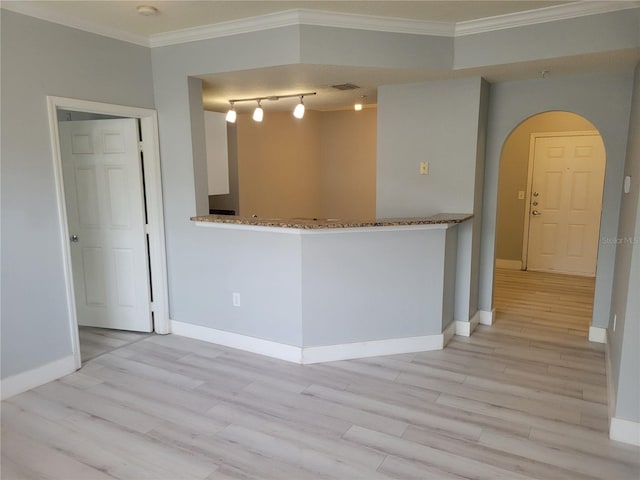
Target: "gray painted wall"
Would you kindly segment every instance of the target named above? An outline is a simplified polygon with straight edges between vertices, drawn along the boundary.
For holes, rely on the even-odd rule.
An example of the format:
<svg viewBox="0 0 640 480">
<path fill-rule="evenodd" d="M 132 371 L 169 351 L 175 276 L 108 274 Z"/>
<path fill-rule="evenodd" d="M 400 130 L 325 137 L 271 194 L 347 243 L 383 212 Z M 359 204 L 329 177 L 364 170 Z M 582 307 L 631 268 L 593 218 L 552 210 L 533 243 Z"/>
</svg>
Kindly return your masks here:
<svg viewBox="0 0 640 480">
<path fill-rule="evenodd" d="M 479 268 L 479 234 L 481 218 L 484 157 L 484 145 L 487 117 L 488 84 L 478 77 L 462 79 L 426 82 L 417 84 L 387 86 L 379 88 L 378 99 L 377 213 L 378 217 L 420 216 L 443 212 L 456 212 L 475 213 L 477 218 L 459 227 L 454 319 L 467 322 L 477 311 L 477 296 Z M 429 176 L 419 175 L 418 170 L 420 161 L 429 161 Z"/>
<path fill-rule="evenodd" d="M 302 300 L 303 346 L 316 346 L 427 335 L 438 335 L 452 319 L 453 282 L 455 271 L 455 226 L 450 230 L 438 229 L 407 231 L 350 232 L 302 235 Z M 448 231 L 454 232 L 447 236 Z"/>
<path fill-rule="evenodd" d="M 601 133 L 605 146 L 607 160 L 600 237 L 615 237 L 617 233 L 623 168 L 625 157 L 631 97 L 632 70 L 615 73 L 603 73 L 492 84 L 489 106 L 489 122 L 486 157 L 484 200 L 481 243 L 479 309 L 492 310 L 496 213 L 499 163 L 502 146 L 508 135 L 520 122 L 537 113 L 554 110 L 564 110 L 581 115 L 591 121 Z M 615 246 L 601 242 L 598 253 L 597 271 L 593 318 L 593 325 L 603 327 L 608 326 L 615 257 Z"/>
<path fill-rule="evenodd" d="M 46 96 L 51 95 L 148 108 L 153 108 L 151 62 L 149 49 L 1 10 L 1 113 L 2 131 L 1 200 L 2 204 L 1 235 L 2 248 L 1 281 L 2 378 L 41 366 L 71 354 L 71 338 L 64 282 L 61 244 L 49 131 Z"/>
<path fill-rule="evenodd" d="M 617 391 L 617 398 L 615 416 L 624 419 L 640 422 L 640 335 L 640 258 L 640 63 L 636 68 L 631 116 L 629 127 L 629 138 L 624 173 L 631 176 L 631 188 L 628 194 L 622 194 L 618 232 L 615 240 L 619 241 L 616 249 L 611 316 L 617 315 L 616 329 L 611 321 L 608 330 L 611 363 L 613 374 L 613 383 Z"/>
<path fill-rule="evenodd" d="M 407 231 L 375 231 L 312 233 L 303 234 L 215 227 L 195 227 L 197 234 L 186 241 L 185 247 L 197 253 L 186 266 L 190 271 L 188 297 L 171 311 L 175 319 L 188 319 L 189 323 L 295 346 L 317 346 L 426 335 L 438 335 L 452 320 L 457 228 Z M 231 305 L 234 291 L 241 295 L 241 307 Z"/>
<path fill-rule="evenodd" d="M 301 240 L 299 235 L 269 232 L 226 229 L 222 227 L 194 227 L 194 234 L 182 238 L 181 247 L 192 254 L 183 256 L 181 267 L 190 274 L 182 280 L 187 286 L 180 293 L 185 296 L 179 301 L 172 302 L 172 319 L 212 328 L 302 347 L 301 302 L 302 269 L 301 264 Z M 241 293 L 241 307 L 234 307 L 232 303 L 233 292 Z"/>
<path fill-rule="evenodd" d="M 456 37 L 454 68 L 461 69 L 491 65 L 514 64 L 525 61 L 558 58 L 586 54 L 599 53 L 640 47 L 640 9 L 635 9 L 556 21 L 464 36 Z M 554 70 L 554 63 L 541 63 L 540 69 L 547 68 Z"/>
<path fill-rule="evenodd" d="M 453 37 L 444 37 L 383 32 L 303 25 L 300 28 L 300 63 L 357 66 L 380 66 L 399 69 L 451 69 L 453 62 Z"/>
<path fill-rule="evenodd" d="M 377 197 L 376 202 L 377 214 L 379 218 L 428 215 L 443 212 L 473 212 L 476 172 L 479 108 L 482 80 L 478 77 L 451 80 L 443 80 L 412 84 L 385 86 L 379 88 L 378 97 Z M 419 165 L 420 161 L 429 161 L 430 175 L 419 175 Z"/>
</svg>

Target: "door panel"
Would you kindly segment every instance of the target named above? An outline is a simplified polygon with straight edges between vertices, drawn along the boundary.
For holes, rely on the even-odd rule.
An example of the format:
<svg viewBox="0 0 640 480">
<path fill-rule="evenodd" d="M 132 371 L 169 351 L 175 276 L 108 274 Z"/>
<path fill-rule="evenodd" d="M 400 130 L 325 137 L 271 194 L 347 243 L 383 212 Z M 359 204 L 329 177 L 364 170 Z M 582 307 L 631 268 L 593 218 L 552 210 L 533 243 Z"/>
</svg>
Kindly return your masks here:
<svg viewBox="0 0 640 480">
<path fill-rule="evenodd" d="M 126 307 L 133 307 L 135 304 L 135 287 L 133 267 L 134 261 L 134 253 L 132 249 L 114 249 L 113 253 L 114 257 L 115 273 L 115 277 L 117 288 L 117 302 L 119 306 Z"/>
<path fill-rule="evenodd" d="M 571 194 L 570 207 L 573 213 L 583 212 L 588 209 L 588 196 L 591 177 L 591 172 L 586 172 L 583 171 L 579 172 L 573 172 L 571 180 Z"/>
<path fill-rule="evenodd" d="M 599 135 L 536 137 L 534 148 L 532 187 L 529 228 L 529 239 L 527 257 L 527 269 L 534 270 L 589 275 L 595 275 L 605 165 L 604 146 Z"/>
<path fill-rule="evenodd" d="M 581 257 L 585 255 L 584 244 L 585 226 L 580 224 L 581 225 L 569 225 L 568 228 L 567 255 L 574 257 Z"/>
<path fill-rule="evenodd" d="M 547 171 L 545 175 L 544 184 L 544 188 L 542 191 L 542 199 L 544 199 L 544 204 L 546 209 L 559 211 L 562 207 L 562 190 L 563 176 L 564 172 L 560 171 Z"/>
<path fill-rule="evenodd" d="M 138 146 L 136 119 L 59 122 L 60 141 L 69 233 L 78 237 L 70 244 L 78 320 L 79 325 L 148 332 L 152 330 L 148 277 L 148 260 L 145 233 L 141 169 Z"/>
<path fill-rule="evenodd" d="M 105 306 L 107 297 L 105 281 L 104 254 L 103 249 L 98 247 L 82 247 L 82 262 L 81 266 L 83 270 L 82 274 L 83 282 L 83 287 L 85 294 L 85 301 L 87 305 L 98 306 Z"/>
<path fill-rule="evenodd" d="M 127 204 L 127 181 L 124 169 L 120 167 L 107 167 L 107 196 L 109 204 L 110 220 L 110 226 L 113 228 L 123 228 L 127 229 L 131 227 L 130 211 Z"/>
</svg>

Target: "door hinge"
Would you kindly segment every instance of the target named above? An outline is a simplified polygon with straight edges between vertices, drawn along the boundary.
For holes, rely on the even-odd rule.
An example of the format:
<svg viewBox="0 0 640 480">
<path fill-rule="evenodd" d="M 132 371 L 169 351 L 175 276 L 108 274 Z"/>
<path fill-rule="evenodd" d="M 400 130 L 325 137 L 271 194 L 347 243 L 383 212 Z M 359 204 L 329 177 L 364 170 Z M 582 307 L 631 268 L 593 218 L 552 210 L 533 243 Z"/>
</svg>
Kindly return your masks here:
<svg viewBox="0 0 640 480">
<path fill-rule="evenodd" d="M 138 142 L 138 147 L 140 152 L 143 152 L 144 144 L 143 140 Z"/>
<path fill-rule="evenodd" d="M 153 301 L 149 303 L 150 312 L 155 312 L 155 304 Z"/>
<path fill-rule="evenodd" d="M 144 230 L 145 234 L 151 234 L 151 229 L 149 224 L 145 224 L 144 226 Z"/>
</svg>

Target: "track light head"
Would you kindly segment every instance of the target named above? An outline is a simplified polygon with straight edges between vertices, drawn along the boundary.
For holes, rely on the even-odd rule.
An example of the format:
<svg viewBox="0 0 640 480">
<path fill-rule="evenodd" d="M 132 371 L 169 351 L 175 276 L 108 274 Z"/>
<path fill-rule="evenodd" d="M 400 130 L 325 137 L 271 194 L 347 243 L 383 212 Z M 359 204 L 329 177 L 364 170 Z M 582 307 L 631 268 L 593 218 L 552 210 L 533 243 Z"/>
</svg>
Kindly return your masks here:
<svg viewBox="0 0 640 480">
<path fill-rule="evenodd" d="M 262 122 L 264 116 L 264 112 L 261 106 L 261 101 L 257 99 L 257 106 L 253 113 L 252 119 L 257 122 Z"/>
<path fill-rule="evenodd" d="M 285 98 L 300 97 L 300 103 L 295 108 L 293 114 L 296 118 L 301 119 L 304 117 L 305 111 L 305 107 L 303 101 L 304 96 L 316 95 L 316 92 L 304 92 L 306 93 L 301 93 L 281 95 L 277 95 L 248 98 L 237 98 L 228 100 L 231 105 L 230 109 L 227 113 L 226 120 L 230 123 L 235 123 L 237 116 L 234 107 L 234 103 L 239 102 L 257 101 L 257 106 L 254 111 L 252 117 L 255 122 L 262 122 L 264 116 L 264 112 L 261 106 L 261 101 L 264 100 L 275 101 Z"/>
<path fill-rule="evenodd" d="M 304 117 L 305 111 L 305 106 L 303 102 L 303 96 L 300 96 L 300 103 L 296 105 L 296 106 L 293 112 L 293 116 L 296 118 L 301 119 Z"/>
<path fill-rule="evenodd" d="M 229 123 L 234 123 L 236 122 L 237 114 L 234 108 L 234 103 L 230 101 L 231 106 L 226 115 L 226 121 Z"/>
</svg>

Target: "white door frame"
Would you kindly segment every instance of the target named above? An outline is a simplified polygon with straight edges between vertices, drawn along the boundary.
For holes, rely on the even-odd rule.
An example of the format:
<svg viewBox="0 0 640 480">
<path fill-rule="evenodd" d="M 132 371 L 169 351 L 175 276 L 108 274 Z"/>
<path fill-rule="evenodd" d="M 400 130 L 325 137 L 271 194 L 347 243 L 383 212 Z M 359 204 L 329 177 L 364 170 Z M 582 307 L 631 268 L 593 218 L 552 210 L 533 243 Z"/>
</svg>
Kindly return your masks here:
<svg viewBox="0 0 640 480">
<path fill-rule="evenodd" d="M 149 236 L 149 255 L 152 278 L 153 300 L 151 307 L 154 314 L 154 331 L 159 334 L 170 333 L 169 319 L 167 276 L 163 209 L 157 114 L 155 110 L 52 96 L 47 96 L 47 101 L 58 211 L 69 321 L 73 354 L 77 368 L 81 368 L 81 361 L 74 284 L 73 280 L 67 216 L 58 126 L 57 109 L 61 109 L 139 119 L 144 143 L 144 177 L 146 194 L 148 221 L 146 232 Z"/>
<path fill-rule="evenodd" d="M 545 132 L 533 133 L 530 134 L 530 138 L 527 181 L 525 197 L 525 211 L 523 237 L 522 254 L 522 270 L 527 270 L 528 254 L 529 234 L 532 187 L 534 165 L 535 147 L 535 143 L 538 138 L 551 137 L 586 136 L 601 136 L 598 130 L 588 130 L 586 131 Z"/>
</svg>

